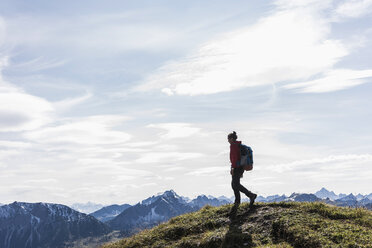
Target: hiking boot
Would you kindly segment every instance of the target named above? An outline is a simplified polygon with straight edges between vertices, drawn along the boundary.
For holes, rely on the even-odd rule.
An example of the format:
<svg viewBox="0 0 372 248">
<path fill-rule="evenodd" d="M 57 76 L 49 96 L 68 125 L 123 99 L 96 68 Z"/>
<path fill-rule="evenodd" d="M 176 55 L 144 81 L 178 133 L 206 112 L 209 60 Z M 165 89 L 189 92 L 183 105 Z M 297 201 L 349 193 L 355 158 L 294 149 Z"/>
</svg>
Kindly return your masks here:
<svg viewBox="0 0 372 248">
<path fill-rule="evenodd" d="M 254 203 L 257 196 L 257 194 L 253 194 L 252 197 L 248 197 L 250 198 L 250 203 L 249 207 L 252 207 Z"/>
</svg>

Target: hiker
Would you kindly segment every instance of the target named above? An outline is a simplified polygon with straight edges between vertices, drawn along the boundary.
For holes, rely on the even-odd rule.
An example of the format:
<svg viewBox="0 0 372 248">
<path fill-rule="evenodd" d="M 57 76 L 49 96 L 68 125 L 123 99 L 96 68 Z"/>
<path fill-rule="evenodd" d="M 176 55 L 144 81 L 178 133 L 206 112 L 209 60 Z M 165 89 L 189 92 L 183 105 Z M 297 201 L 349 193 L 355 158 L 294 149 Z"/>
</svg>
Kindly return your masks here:
<svg viewBox="0 0 372 248">
<path fill-rule="evenodd" d="M 246 189 L 245 187 L 240 184 L 240 179 L 243 175 L 244 171 L 244 167 L 242 166 L 238 166 L 240 165 L 240 161 L 241 155 L 240 153 L 241 141 L 237 141 L 237 135 L 235 131 L 234 132 L 229 134 L 228 137 L 228 141 L 230 144 L 230 154 L 231 168 L 230 173 L 232 176 L 232 181 L 231 185 L 234 192 L 235 198 L 234 207 L 238 207 L 241 201 L 240 192 L 243 192 L 246 196 L 250 198 L 250 207 L 254 205 L 253 204 L 257 196 L 257 194 L 255 194 Z"/>
</svg>

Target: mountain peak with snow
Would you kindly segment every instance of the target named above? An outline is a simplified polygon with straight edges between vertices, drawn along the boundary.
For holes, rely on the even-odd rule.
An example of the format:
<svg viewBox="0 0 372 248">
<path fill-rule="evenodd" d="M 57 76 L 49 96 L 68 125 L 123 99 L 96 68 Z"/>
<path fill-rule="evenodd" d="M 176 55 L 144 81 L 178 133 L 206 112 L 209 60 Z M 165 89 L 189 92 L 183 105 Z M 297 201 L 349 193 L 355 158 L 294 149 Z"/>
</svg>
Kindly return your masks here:
<svg viewBox="0 0 372 248">
<path fill-rule="evenodd" d="M 59 204 L 41 203 L 14 202 L 10 204 L 0 206 L 0 247 L 61 247 L 65 242 L 87 237 L 106 234 L 110 231 L 109 227 L 100 222 L 93 217 L 76 211 L 67 206 Z"/>
<path fill-rule="evenodd" d="M 318 191 L 314 194 L 318 197 L 322 199 L 324 199 L 328 198 L 333 200 L 338 198 L 338 196 L 332 191 L 327 190 L 325 187 L 322 187 L 321 190 Z"/>
<path fill-rule="evenodd" d="M 166 200 L 171 200 L 176 199 L 179 201 L 186 202 L 186 200 L 182 197 L 178 195 L 175 191 L 171 189 L 157 194 L 150 197 L 142 201 L 141 200 L 141 204 L 145 205 L 149 205 L 153 203 L 159 199 L 162 198 Z"/>
</svg>

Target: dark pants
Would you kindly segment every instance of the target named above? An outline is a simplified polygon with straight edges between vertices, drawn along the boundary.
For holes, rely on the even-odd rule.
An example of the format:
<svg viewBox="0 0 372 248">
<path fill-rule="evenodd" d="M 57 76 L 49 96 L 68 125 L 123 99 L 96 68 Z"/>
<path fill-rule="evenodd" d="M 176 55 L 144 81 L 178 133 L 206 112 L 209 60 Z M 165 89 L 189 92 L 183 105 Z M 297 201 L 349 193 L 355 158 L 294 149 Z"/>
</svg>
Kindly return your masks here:
<svg viewBox="0 0 372 248">
<path fill-rule="evenodd" d="M 254 194 L 248 190 L 243 186 L 240 183 L 240 179 L 244 172 L 244 168 L 243 167 L 233 168 L 232 182 L 231 184 L 234 192 L 235 198 L 235 203 L 239 204 L 241 200 L 240 193 L 240 192 L 244 193 L 247 197 L 251 198 Z"/>
</svg>

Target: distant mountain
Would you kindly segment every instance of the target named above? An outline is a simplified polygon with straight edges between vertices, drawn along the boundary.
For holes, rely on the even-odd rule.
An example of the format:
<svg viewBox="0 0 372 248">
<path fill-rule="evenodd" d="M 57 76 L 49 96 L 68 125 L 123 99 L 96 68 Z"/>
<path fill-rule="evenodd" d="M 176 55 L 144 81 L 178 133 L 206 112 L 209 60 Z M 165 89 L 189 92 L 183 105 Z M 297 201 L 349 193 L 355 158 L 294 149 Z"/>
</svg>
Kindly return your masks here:
<svg viewBox="0 0 372 248">
<path fill-rule="evenodd" d="M 284 195 L 280 196 L 276 195 L 266 197 L 260 196 L 257 197 L 256 201 L 265 202 L 282 202 L 280 201 L 288 202 L 292 201 L 301 202 L 308 202 L 321 201 L 325 203 L 338 206 L 351 207 L 363 207 L 371 209 L 372 199 L 372 194 L 367 195 L 357 194 L 359 195 L 348 194 L 350 195 L 342 194 L 336 195 L 333 191 L 329 191 L 323 187 L 322 189 L 318 191 L 314 194 L 309 194 L 293 193 L 288 197 Z"/>
<path fill-rule="evenodd" d="M 342 198 L 348 196 L 346 194 L 340 193 L 338 196 L 338 198 Z"/>
<path fill-rule="evenodd" d="M 185 200 L 185 198 L 177 195 L 172 189 L 148 198 L 137 204 L 124 210 L 123 212 L 113 219 L 106 223 L 114 230 L 120 230 L 125 235 L 130 235 L 143 229 L 152 227 L 162 222 L 164 222 L 175 216 L 195 211 L 206 205 L 218 206 L 229 203 L 228 201 L 202 195 L 190 201 Z"/>
<path fill-rule="evenodd" d="M 266 202 L 266 198 L 262 196 L 257 196 L 256 201 L 259 202 Z"/>
<path fill-rule="evenodd" d="M 256 201 L 261 202 L 272 202 L 281 197 L 280 195 L 274 195 L 265 197 L 261 196 L 258 196 L 256 200 Z M 284 197 L 286 196 L 284 195 L 283 195 Z"/>
<path fill-rule="evenodd" d="M 217 206 L 219 206 L 231 203 L 229 200 L 224 200 L 226 199 L 219 200 L 219 199 L 212 196 L 206 197 L 208 196 L 202 195 L 199 196 L 191 201 L 190 204 L 198 209 L 199 209 L 206 205 Z"/>
<path fill-rule="evenodd" d="M 152 227 L 173 217 L 181 214 L 191 212 L 197 210 L 190 205 L 181 197 L 176 194 L 173 190 L 170 190 L 158 195 L 150 197 L 135 205 L 126 209 L 123 212 L 113 219 L 106 223 L 113 229 L 122 231 L 124 235 L 129 235 L 143 229 Z"/>
<path fill-rule="evenodd" d="M 88 237 L 92 237 L 106 234 L 110 231 L 109 227 L 95 219 L 94 217 L 78 212 L 66 206 L 58 204 L 40 203 L 34 203 L 14 202 L 14 203 L 6 205 L 0 207 L 0 247 L 3 248 L 23 247 L 21 248 L 64 247 L 64 243 L 81 238 Z"/>
<path fill-rule="evenodd" d="M 367 198 L 371 200 L 372 200 L 372 192 L 371 194 L 364 196 Z"/>
<path fill-rule="evenodd" d="M 315 193 L 315 197 L 316 196 L 321 199 L 325 199 L 328 198 L 332 200 L 338 199 L 339 198 L 333 191 L 329 191 L 325 188 L 323 186 L 323 188 Z"/>
<path fill-rule="evenodd" d="M 363 206 L 367 206 L 367 205 L 372 203 L 372 200 L 366 197 L 364 198 L 359 201 L 358 202 L 359 205 Z"/>
<path fill-rule="evenodd" d="M 90 214 L 102 222 L 106 222 L 116 217 L 117 216 L 126 209 L 132 206 L 128 204 L 118 205 L 114 204 L 116 205 L 112 205 L 104 207 Z"/>
<path fill-rule="evenodd" d="M 302 194 L 294 193 L 286 200 L 288 201 L 305 202 L 310 202 L 321 201 L 320 197 L 319 199 L 315 194 Z"/>
<path fill-rule="evenodd" d="M 352 207 L 358 206 L 358 202 L 356 197 L 352 194 L 350 194 L 342 198 L 338 199 L 334 201 L 335 205 L 340 206 L 354 206 Z"/>
<path fill-rule="evenodd" d="M 363 206 L 370 210 L 372 210 L 372 202 L 370 203 L 369 203 Z"/>
<path fill-rule="evenodd" d="M 282 196 L 279 196 L 275 198 L 273 197 L 269 197 L 270 200 L 266 201 L 269 202 L 274 202 L 287 201 L 285 200 L 289 198 L 287 196 L 283 194 Z"/>
<path fill-rule="evenodd" d="M 321 201 L 325 203 L 338 206 L 359 207 L 364 207 L 370 209 L 372 208 L 370 206 L 372 202 L 372 193 L 368 195 L 356 194 L 358 195 L 348 194 L 350 195 L 342 194 L 337 195 L 332 191 L 330 191 L 323 187 L 318 191 L 314 194 L 308 194 L 292 193 L 292 195 L 288 197 L 284 195 L 280 196 L 278 195 L 266 196 L 268 197 L 258 196 L 256 201 L 261 202 L 278 202 L 282 201 L 287 202 L 293 201 L 302 202 L 307 201 L 305 202 Z"/>
<path fill-rule="evenodd" d="M 365 196 L 359 193 L 360 194 L 358 194 L 355 196 L 358 201 L 362 200 Z"/>
<path fill-rule="evenodd" d="M 79 212 L 85 213 L 87 214 L 92 213 L 104 207 L 102 204 L 92 203 L 93 202 L 89 202 L 85 203 L 75 203 L 70 206 L 73 209 Z"/>
<path fill-rule="evenodd" d="M 232 199 L 225 196 L 221 196 L 216 198 L 221 201 L 225 201 L 231 203 L 234 201 L 230 200 Z"/>
<path fill-rule="evenodd" d="M 354 194 L 350 194 L 342 198 L 338 199 L 338 201 L 344 201 L 342 202 L 351 201 L 355 201 L 356 203 L 357 199 L 356 196 L 352 195 Z"/>
</svg>

